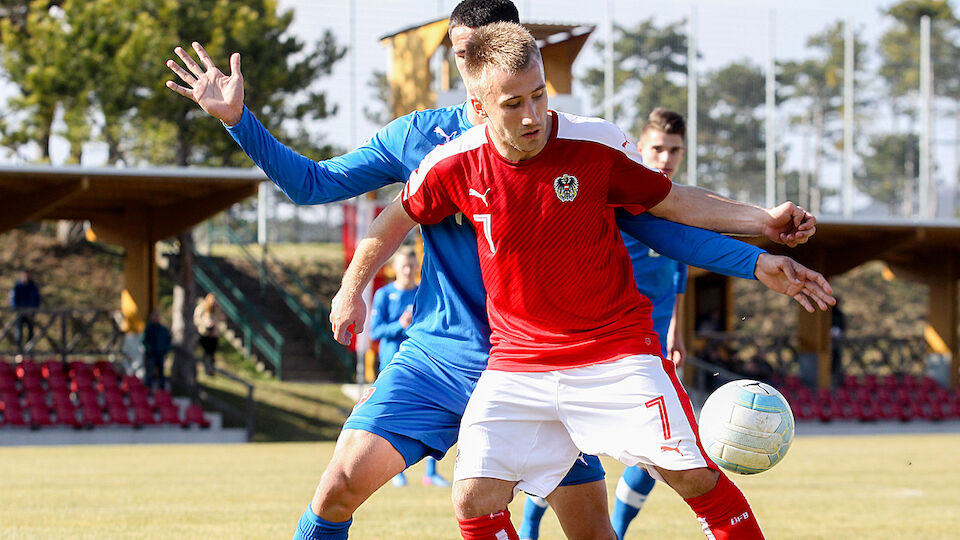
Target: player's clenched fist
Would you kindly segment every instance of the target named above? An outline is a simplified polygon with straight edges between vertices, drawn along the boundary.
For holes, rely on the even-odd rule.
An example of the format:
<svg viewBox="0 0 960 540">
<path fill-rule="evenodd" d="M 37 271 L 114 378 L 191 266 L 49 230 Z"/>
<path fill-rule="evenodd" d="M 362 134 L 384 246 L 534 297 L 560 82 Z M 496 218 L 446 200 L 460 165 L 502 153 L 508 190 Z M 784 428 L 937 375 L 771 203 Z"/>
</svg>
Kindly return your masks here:
<svg viewBox="0 0 960 540">
<path fill-rule="evenodd" d="M 343 345 L 350 345 L 352 338 L 363 331 L 363 326 L 366 315 L 366 307 L 361 296 L 345 292 L 343 287 L 333 299 L 331 303 L 330 320 L 335 339 Z"/>
<path fill-rule="evenodd" d="M 763 232 L 764 236 L 776 242 L 792 247 L 805 243 L 816 233 L 816 219 L 811 213 L 791 202 L 786 202 L 768 211 L 769 217 Z"/>
</svg>

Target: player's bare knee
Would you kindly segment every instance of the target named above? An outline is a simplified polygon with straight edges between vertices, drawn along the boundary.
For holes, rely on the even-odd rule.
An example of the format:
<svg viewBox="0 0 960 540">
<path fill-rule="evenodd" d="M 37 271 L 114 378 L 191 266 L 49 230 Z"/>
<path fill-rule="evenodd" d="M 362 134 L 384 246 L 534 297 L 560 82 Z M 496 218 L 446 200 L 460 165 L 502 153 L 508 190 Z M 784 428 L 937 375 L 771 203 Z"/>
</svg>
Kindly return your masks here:
<svg viewBox="0 0 960 540">
<path fill-rule="evenodd" d="M 458 520 L 474 518 L 498 512 L 506 508 L 512 497 L 512 488 L 505 492 L 499 484 L 501 481 L 486 479 L 468 479 L 455 482 L 453 488 L 451 497 L 456 517 Z"/>
<path fill-rule="evenodd" d="M 671 486 L 681 497 L 686 498 L 696 497 L 706 494 L 716 486 L 720 473 L 715 470 L 706 467 L 680 471 L 675 471 L 659 470 L 667 484 Z"/>
</svg>

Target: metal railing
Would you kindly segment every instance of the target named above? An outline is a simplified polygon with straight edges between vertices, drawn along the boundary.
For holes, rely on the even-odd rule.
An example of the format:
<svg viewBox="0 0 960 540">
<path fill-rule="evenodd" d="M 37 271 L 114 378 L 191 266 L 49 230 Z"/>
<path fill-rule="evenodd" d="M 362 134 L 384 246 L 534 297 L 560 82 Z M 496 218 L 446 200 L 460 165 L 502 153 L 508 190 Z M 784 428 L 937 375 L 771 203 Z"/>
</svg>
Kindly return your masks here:
<svg viewBox="0 0 960 540">
<path fill-rule="evenodd" d="M 267 246 L 262 246 L 262 253 L 259 259 L 248 249 L 246 244 L 228 227 L 225 231 L 230 242 L 239 247 L 247 262 L 258 269 L 261 287 L 269 285 L 276 291 L 290 309 L 314 335 L 314 357 L 319 360 L 322 355 L 323 346 L 327 345 L 338 356 L 338 360 L 346 367 L 353 367 L 354 361 L 352 354 L 335 341 L 328 325 L 329 311 L 324 304 L 301 279 L 299 275 L 288 267 L 268 250 Z M 280 269 L 283 275 L 295 290 L 292 294 L 270 269 L 270 264 Z M 312 308 L 302 303 L 301 298 L 307 298 Z"/>
<path fill-rule="evenodd" d="M 0 308 L 0 354 L 7 355 L 21 354 L 28 356 L 43 354 L 57 355 L 64 363 L 68 356 L 76 355 L 99 356 L 123 356 L 124 333 L 118 321 L 117 312 L 103 309 L 20 309 Z M 18 346 L 16 335 L 18 327 L 23 331 L 22 340 Z M 28 329 L 31 325 L 33 331 L 30 337 Z"/>
<path fill-rule="evenodd" d="M 245 351 L 251 357 L 255 350 L 274 367 L 275 373 L 278 378 L 282 376 L 282 353 L 284 338 L 276 328 L 266 320 L 256 307 L 246 299 L 243 292 L 213 263 L 203 256 L 195 255 L 194 273 L 197 283 L 206 290 L 213 293 L 225 314 L 241 330 Z"/>
<path fill-rule="evenodd" d="M 800 374 L 801 370 L 795 335 L 758 336 L 750 334 L 715 332 L 701 332 L 696 336 L 701 345 L 692 353 L 707 364 L 746 376 L 774 375 L 780 377 Z M 831 353 L 838 358 L 840 370 L 844 374 L 858 375 L 865 374 L 899 374 L 920 375 L 926 373 L 927 344 L 923 336 L 905 337 L 891 337 L 884 334 L 852 337 L 833 337 L 831 341 Z"/>
</svg>

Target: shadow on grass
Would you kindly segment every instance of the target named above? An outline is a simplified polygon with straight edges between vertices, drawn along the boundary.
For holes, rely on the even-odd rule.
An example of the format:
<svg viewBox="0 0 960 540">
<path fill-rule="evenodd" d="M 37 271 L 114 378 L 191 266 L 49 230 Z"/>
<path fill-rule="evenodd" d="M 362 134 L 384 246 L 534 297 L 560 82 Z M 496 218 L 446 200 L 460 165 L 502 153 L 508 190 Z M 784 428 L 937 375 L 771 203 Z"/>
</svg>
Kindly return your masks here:
<svg viewBox="0 0 960 540">
<path fill-rule="evenodd" d="M 313 416 L 283 408 L 261 401 L 256 401 L 256 391 L 254 395 L 255 400 L 254 411 L 255 419 L 253 440 L 257 442 L 314 441 L 335 440 L 346 417 L 342 408 L 324 401 L 311 398 L 303 398 L 320 405 L 330 406 L 331 415 L 336 415 L 336 419 Z M 246 406 L 246 397 L 223 389 L 206 386 L 201 386 L 204 392 L 231 405 L 240 411 L 244 411 Z M 243 427 L 243 419 L 225 414 L 224 423 L 231 427 Z"/>
</svg>

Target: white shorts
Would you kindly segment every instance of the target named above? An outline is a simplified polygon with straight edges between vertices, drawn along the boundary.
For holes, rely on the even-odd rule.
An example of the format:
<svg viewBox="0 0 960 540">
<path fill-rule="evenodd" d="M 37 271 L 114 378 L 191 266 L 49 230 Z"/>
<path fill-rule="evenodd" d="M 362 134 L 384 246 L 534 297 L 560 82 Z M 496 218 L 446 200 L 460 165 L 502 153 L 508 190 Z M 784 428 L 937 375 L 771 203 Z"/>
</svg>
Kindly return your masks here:
<svg viewBox="0 0 960 540">
<path fill-rule="evenodd" d="M 511 372 L 487 370 L 481 376 L 462 417 L 454 479 L 491 478 L 518 482 L 517 489 L 542 497 L 553 491 L 581 453 L 612 456 L 628 466 L 643 465 L 656 478 L 661 479 L 651 465 L 670 470 L 686 470 L 705 467 L 716 468 L 700 446 L 696 422 L 688 396 L 676 376 L 674 365 L 658 356 L 638 355 L 612 362 L 552 372 Z"/>
</svg>

